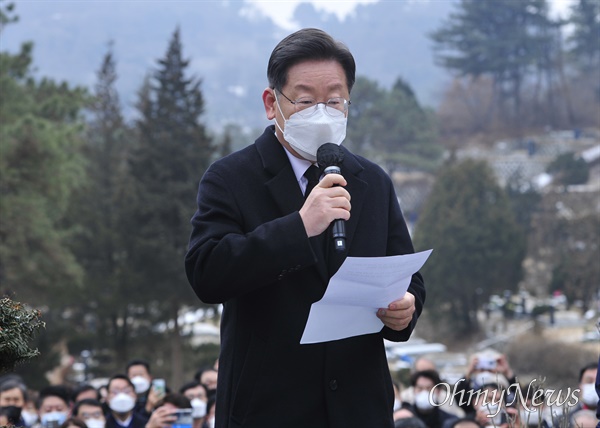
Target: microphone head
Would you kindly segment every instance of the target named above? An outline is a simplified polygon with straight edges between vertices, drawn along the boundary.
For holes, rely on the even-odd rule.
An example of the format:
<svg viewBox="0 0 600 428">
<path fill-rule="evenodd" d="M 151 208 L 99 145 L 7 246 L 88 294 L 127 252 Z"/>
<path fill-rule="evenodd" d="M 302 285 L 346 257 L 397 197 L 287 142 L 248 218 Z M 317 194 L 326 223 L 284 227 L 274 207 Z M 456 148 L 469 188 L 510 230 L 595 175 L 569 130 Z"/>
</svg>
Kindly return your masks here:
<svg viewBox="0 0 600 428">
<path fill-rule="evenodd" d="M 317 162 L 321 167 L 334 166 L 340 166 L 344 158 L 344 153 L 339 145 L 331 143 L 325 143 L 318 148 L 317 153 Z"/>
</svg>

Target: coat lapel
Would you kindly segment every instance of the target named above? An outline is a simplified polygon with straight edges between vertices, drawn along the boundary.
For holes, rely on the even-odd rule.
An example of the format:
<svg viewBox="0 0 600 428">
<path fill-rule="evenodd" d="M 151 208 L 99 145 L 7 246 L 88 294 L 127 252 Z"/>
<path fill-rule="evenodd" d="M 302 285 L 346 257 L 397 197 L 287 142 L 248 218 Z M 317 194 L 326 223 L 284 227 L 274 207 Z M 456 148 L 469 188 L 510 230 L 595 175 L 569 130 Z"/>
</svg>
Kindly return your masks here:
<svg viewBox="0 0 600 428">
<path fill-rule="evenodd" d="M 266 181 L 265 185 L 279 209 L 281 215 L 287 215 L 300 209 L 305 201 L 288 158 L 283 148 L 274 133 L 274 128 L 271 126 L 266 129 L 264 134 L 256 140 L 256 146 L 263 163 L 263 166 L 271 178 Z M 326 285 L 329 281 L 329 278 L 326 259 L 323 246 L 323 236 L 310 238 L 311 245 L 315 254 L 317 261 L 316 268 L 321 278 Z"/>
<path fill-rule="evenodd" d="M 331 241 L 331 231 L 329 227 L 320 237 L 311 238 L 311 244 L 318 261 L 316 267 L 323 280 L 327 284 L 330 278 L 339 268 L 347 256 L 352 247 L 353 237 L 358 225 L 368 186 L 366 182 L 359 178 L 360 174 L 364 169 L 355 156 L 343 147 L 345 153 L 344 160 L 341 167 L 343 175 L 347 182 L 346 188 L 351 196 L 352 209 L 350 218 L 346 223 L 346 252 L 339 253 L 332 249 Z M 274 133 L 274 127 L 270 125 L 256 141 L 256 147 L 263 163 L 263 167 L 271 177 L 264 183 L 283 216 L 299 210 L 305 201 L 288 158 L 283 148 Z"/>
</svg>

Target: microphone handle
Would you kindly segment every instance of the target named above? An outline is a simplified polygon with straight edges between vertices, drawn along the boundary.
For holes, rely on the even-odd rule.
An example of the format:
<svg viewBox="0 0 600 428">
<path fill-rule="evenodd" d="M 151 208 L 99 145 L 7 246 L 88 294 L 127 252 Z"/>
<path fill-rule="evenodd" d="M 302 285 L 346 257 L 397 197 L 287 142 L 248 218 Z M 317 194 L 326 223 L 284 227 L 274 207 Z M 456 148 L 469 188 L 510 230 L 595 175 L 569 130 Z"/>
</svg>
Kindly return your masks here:
<svg viewBox="0 0 600 428">
<path fill-rule="evenodd" d="M 332 222 L 332 234 L 334 243 L 334 247 L 336 251 L 342 252 L 346 250 L 346 244 L 345 221 L 342 219 L 337 219 Z M 325 168 L 324 173 L 325 175 L 333 173 L 341 174 L 341 169 L 337 166 L 329 166 Z"/>
</svg>

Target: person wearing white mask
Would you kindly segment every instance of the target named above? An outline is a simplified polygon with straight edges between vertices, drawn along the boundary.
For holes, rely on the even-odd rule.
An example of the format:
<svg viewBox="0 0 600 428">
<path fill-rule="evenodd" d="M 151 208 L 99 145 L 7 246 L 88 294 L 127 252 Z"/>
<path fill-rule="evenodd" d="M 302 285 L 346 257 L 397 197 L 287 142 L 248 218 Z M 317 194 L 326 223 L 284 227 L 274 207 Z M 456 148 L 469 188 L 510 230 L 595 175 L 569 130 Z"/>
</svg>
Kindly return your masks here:
<svg viewBox="0 0 600 428">
<path fill-rule="evenodd" d="M 288 35 L 274 47 L 267 64 L 268 86 L 261 95 L 266 118 L 273 122 L 253 144 L 212 163 L 201 179 L 197 195 L 197 210 L 191 219 L 192 229 L 185 264 L 187 277 L 197 296 L 205 303 L 223 304 L 215 418 L 217 428 L 239 427 L 334 428 L 351 426 L 393 428 L 394 393 L 383 341 L 387 339 L 398 342 L 409 340 L 425 301 L 425 286 L 420 272 L 413 275 L 406 293 L 373 312 L 378 331 L 339 340 L 308 344 L 300 344 L 311 305 L 322 298 L 330 280 L 348 256 L 379 257 L 415 253 L 390 176 L 376 164 L 349 151 L 343 144 L 351 105 L 350 93 L 356 78 L 356 64 L 349 48 L 320 29 L 305 28 Z M 331 226 L 335 219 L 345 221 L 346 246 L 334 242 Z M 341 173 L 322 174 L 321 167 L 338 166 Z M 317 156 L 318 150 L 328 142 L 328 156 Z"/>
<path fill-rule="evenodd" d="M 569 421 L 574 414 L 582 410 L 588 410 L 594 412 L 596 412 L 598 405 L 599 397 L 596 391 L 595 383 L 597 378 L 598 370 L 598 365 L 595 363 L 589 363 L 581 368 L 579 372 L 579 381 L 577 389 L 579 390 L 576 404 L 568 408 L 568 411 L 566 415 L 559 415 L 556 419 L 555 426 L 559 426 L 565 418 Z"/>
<path fill-rule="evenodd" d="M 203 426 L 207 412 L 208 392 L 206 386 L 195 380 L 185 384 L 180 388 L 179 392 L 185 396 L 190 402 L 192 409 L 192 418 L 193 416 L 195 426 Z"/>
<path fill-rule="evenodd" d="M 128 362 L 126 369 L 126 373 L 134 386 L 137 397 L 134 411 L 140 413 L 143 417 L 148 418 L 158 402 L 164 397 L 164 393 L 151 387 L 153 378 L 151 374 L 150 365 L 148 361 L 140 359 L 136 359 Z"/>
<path fill-rule="evenodd" d="M 84 421 L 88 428 L 105 428 L 106 420 L 103 410 L 102 404 L 98 400 L 91 398 L 86 398 L 76 402 L 73 408 L 72 415 Z"/>
<path fill-rule="evenodd" d="M 67 420 L 71 412 L 71 392 L 67 387 L 60 385 L 46 387 L 40 390 L 36 405 L 38 410 L 39 422 L 33 425 L 35 427 L 49 427 L 58 426 Z"/>
<path fill-rule="evenodd" d="M 200 424 L 198 420 L 193 418 L 193 408 L 189 399 L 184 395 L 180 393 L 167 393 L 165 397 L 158 402 L 145 428 L 168 428 L 172 427 L 183 428 L 202 428 L 202 424 Z"/>
<path fill-rule="evenodd" d="M 475 353 L 470 356 L 466 372 L 463 378 L 459 379 L 453 389 L 456 393 L 454 398 L 467 417 L 472 417 L 475 412 L 474 401 L 468 398 L 486 383 L 492 382 L 497 383 L 506 389 L 511 385 L 516 383 L 516 376 L 510 365 L 506 356 L 490 349 L 479 352 Z"/>
<path fill-rule="evenodd" d="M 106 416 L 106 428 L 144 428 L 148 419 L 134 411 L 136 400 L 135 386 L 126 375 L 113 375 L 110 379 L 107 385 L 107 403 L 110 410 Z"/>
<path fill-rule="evenodd" d="M 429 428 L 441 428 L 446 424 L 458 419 L 455 415 L 449 413 L 441 409 L 440 405 L 442 401 L 440 394 L 444 389 L 435 386 L 442 383 L 441 379 L 437 371 L 433 370 L 425 370 L 416 372 L 411 375 L 411 385 L 414 391 L 414 404 L 404 403 L 403 407 L 409 410 Z"/>
<path fill-rule="evenodd" d="M 523 400 L 519 396 L 515 397 L 515 406 L 518 410 L 520 425 L 524 428 L 530 427 L 543 428 L 548 428 L 551 426 L 552 418 L 552 409 L 547 406 L 547 398 L 546 394 L 541 387 L 529 385 L 527 388 L 521 387 L 521 391 L 525 390 L 524 393 L 524 403 L 520 402 Z"/>
</svg>

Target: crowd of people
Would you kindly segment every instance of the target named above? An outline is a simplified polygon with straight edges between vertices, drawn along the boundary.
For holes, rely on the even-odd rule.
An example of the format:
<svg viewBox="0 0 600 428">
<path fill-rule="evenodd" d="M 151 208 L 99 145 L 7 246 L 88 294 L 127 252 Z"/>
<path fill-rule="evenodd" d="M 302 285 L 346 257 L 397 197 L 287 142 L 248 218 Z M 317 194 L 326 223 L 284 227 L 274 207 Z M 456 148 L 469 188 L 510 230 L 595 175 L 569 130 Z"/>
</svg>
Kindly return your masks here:
<svg viewBox="0 0 600 428">
<path fill-rule="evenodd" d="M 219 366 L 209 367 L 198 371 L 193 379 L 176 389 L 171 388 L 161 379 L 153 378 L 148 361 L 137 359 L 129 362 L 122 373 L 111 376 L 106 383 L 98 387 L 87 382 L 76 386 L 64 385 L 51 385 L 36 391 L 28 389 L 22 378 L 16 375 L 7 375 L 0 379 L 0 427 L 9 426 L 33 428 L 160 428 L 164 427 L 185 428 L 214 428 L 215 393 Z"/>
<path fill-rule="evenodd" d="M 486 351 L 471 355 L 466 371 L 457 382 L 447 383 L 441 378 L 434 362 L 427 358 L 418 358 L 414 363 L 409 385 L 404 388 L 400 385 L 395 384 L 396 396 L 394 407 L 395 428 L 484 428 L 488 427 L 587 428 L 596 428 L 600 422 L 598 364 L 593 361 L 580 369 L 578 383 L 567 389 L 559 391 L 547 388 L 537 380 L 525 383 L 513 372 L 505 355 L 492 351 Z"/>
<path fill-rule="evenodd" d="M 415 359 L 408 385 L 395 383 L 394 419 L 396 428 L 435 428 L 536 427 L 541 428 L 562 427 L 595 428 L 598 423 L 598 365 L 591 363 L 581 368 L 577 384 L 567 391 L 559 391 L 558 396 L 551 397 L 556 391 L 542 389 L 544 385 L 522 384 L 511 368 L 505 356 L 487 351 L 472 355 L 465 374 L 457 383 L 447 383 L 442 379 L 434 362 L 426 357 Z M 198 371 L 193 379 L 173 390 L 160 379 L 153 378 L 149 363 L 143 360 L 133 360 L 128 363 L 123 373 L 112 375 L 105 385 L 96 388 L 87 382 L 76 386 L 52 385 L 37 391 L 30 391 L 20 377 L 10 374 L 0 380 L 0 426 L 12 426 L 38 428 L 215 428 L 215 406 L 219 364 Z"/>
</svg>

